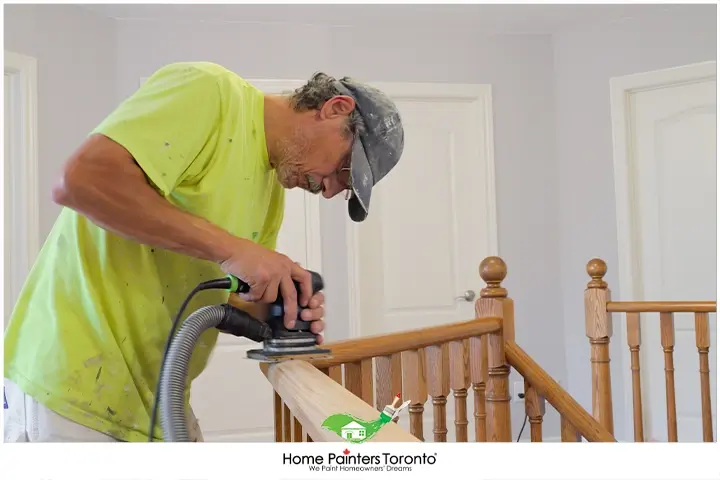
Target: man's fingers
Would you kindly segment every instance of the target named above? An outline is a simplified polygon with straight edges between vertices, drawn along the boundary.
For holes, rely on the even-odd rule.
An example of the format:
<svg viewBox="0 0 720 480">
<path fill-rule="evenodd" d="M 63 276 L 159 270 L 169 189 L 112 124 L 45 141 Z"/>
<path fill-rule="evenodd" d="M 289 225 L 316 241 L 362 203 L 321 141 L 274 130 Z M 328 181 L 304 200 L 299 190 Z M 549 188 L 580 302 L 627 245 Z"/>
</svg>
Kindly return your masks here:
<svg viewBox="0 0 720 480">
<path fill-rule="evenodd" d="M 309 301 L 313 294 L 312 289 L 311 275 L 310 272 L 300 267 L 296 264 L 293 264 L 292 275 L 293 279 L 299 283 L 300 287 L 300 295 L 299 297 L 300 305 L 304 307 L 307 306 Z"/>
<path fill-rule="evenodd" d="M 324 315 L 324 307 L 319 307 L 314 309 L 303 309 L 300 314 L 302 320 L 307 321 L 316 321 L 322 319 Z"/>
<path fill-rule="evenodd" d="M 308 308 L 314 309 L 319 307 L 324 304 L 324 300 L 325 300 L 323 292 L 318 292 L 311 298 L 308 304 Z"/>
<path fill-rule="evenodd" d="M 321 334 L 324 330 L 325 326 L 325 322 L 321 320 L 311 322 L 310 326 L 311 332 L 315 334 Z"/>
<path fill-rule="evenodd" d="M 274 302 L 277 298 L 280 283 L 279 279 L 275 279 L 268 284 L 263 294 L 262 299 L 263 303 L 270 303 Z"/>
<path fill-rule="evenodd" d="M 298 312 L 297 297 L 297 293 L 292 279 L 288 277 L 284 277 L 281 281 L 280 287 L 284 302 L 285 317 L 284 322 L 286 328 L 294 328 L 295 321 L 297 317 Z"/>
</svg>

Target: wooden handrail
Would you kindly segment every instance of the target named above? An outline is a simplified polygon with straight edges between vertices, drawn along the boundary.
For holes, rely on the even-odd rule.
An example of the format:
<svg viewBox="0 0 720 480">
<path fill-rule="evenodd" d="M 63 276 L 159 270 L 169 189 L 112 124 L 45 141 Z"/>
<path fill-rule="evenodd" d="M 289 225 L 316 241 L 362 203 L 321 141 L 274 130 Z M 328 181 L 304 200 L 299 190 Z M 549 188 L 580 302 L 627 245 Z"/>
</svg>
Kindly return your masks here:
<svg viewBox="0 0 720 480">
<path fill-rule="evenodd" d="M 517 370 L 537 391 L 549 401 L 551 405 L 577 429 L 588 441 L 601 442 L 616 442 L 614 436 L 610 433 L 581 406 L 546 372 L 519 346 L 513 342 L 506 342 L 505 347 L 506 357 L 511 366 Z"/>
<path fill-rule="evenodd" d="M 617 313 L 709 313 L 716 312 L 716 301 L 625 301 L 621 302 L 617 301 L 611 301 L 606 304 L 606 312 Z"/>
<path fill-rule="evenodd" d="M 333 414 L 350 414 L 367 421 L 377 420 L 380 412 L 307 362 L 298 360 L 288 360 L 270 365 L 264 364 L 262 370 L 275 390 L 302 426 L 305 433 L 311 437 L 314 442 L 340 442 L 344 441 L 338 434 L 322 427 L 323 422 Z M 368 442 L 419 442 L 419 440 L 393 421 L 382 426 Z"/>
<path fill-rule="evenodd" d="M 329 343 L 321 347 L 331 350 L 333 357 L 328 359 L 308 360 L 315 368 L 326 368 L 347 363 L 356 362 L 365 359 L 389 355 L 400 352 L 419 349 L 448 342 L 479 336 L 500 330 L 502 326 L 502 319 L 495 317 L 485 317 L 471 320 L 400 332 Z"/>
</svg>

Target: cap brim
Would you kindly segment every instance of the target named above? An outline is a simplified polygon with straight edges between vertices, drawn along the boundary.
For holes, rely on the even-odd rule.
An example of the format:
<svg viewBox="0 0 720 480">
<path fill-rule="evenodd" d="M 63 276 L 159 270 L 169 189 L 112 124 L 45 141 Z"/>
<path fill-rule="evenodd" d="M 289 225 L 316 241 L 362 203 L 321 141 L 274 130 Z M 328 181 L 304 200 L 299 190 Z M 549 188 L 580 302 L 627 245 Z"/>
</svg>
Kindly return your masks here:
<svg viewBox="0 0 720 480">
<path fill-rule="evenodd" d="M 354 140 L 351 158 L 351 181 L 353 193 L 348 203 L 348 211 L 351 219 L 356 222 L 361 222 L 366 219 L 369 211 L 370 201 L 374 180 L 372 172 L 360 137 L 358 135 Z"/>
</svg>

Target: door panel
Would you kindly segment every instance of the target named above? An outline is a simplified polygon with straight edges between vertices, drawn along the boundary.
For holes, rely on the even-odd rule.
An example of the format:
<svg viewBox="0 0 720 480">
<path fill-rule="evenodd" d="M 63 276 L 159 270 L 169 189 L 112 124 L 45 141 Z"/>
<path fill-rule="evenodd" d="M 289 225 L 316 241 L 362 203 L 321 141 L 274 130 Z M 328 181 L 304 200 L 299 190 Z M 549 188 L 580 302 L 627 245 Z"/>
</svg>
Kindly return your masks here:
<svg viewBox="0 0 720 480">
<path fill-rule="evenodd" d="M 634 220 L 640 247 L 638 260 L 642 300 L 716 300 L 717 283 L 716 118 L 716 82 L 714 78 L 637 92 L 631 95 L 631 112 L 634 119 L 631 137 L 635 147 L 636 170 L 633 185 L 638 207 Z M 675 388 L 679 441 L 702 441 L 699 359 L 695 341 L 694 318 L 692 314 L 675 314 L 675 345 L 674 354 Z M 664 363 L 658 314 L 643 316 L 642 335 L 643 404 L 647 405 L 646 426 L 648 437 L 660 441 L 667 441 L 666 403 Z M 717 436 L 717 383 L 716 314 L 710 314 L 710 369 L 714 430 Z"/>
<path fill-rule="evenodd" d="M 451 98 L 448 92 L 437 91 L 425 95 L 390 93 L 400 110 L 405 130 L 405 146 L 402 159 L 396 168 L 375 187 L 367 220 L 357 227 L 359 296 L 360 302 L 360 335 L 371 335 L 431 326 L 474 318 L 474 302 L 458 298 L 468 289 L 477 295 L 481 286 L 478 270 L 479 263 L 486 256 L 495 254 L 494 238 L 495 234 L 492 194 L 486 187 L 493 180 L 488 177 L 490 126 L 486 122 L 489 105 L 475 98 Z"/>
</svg>

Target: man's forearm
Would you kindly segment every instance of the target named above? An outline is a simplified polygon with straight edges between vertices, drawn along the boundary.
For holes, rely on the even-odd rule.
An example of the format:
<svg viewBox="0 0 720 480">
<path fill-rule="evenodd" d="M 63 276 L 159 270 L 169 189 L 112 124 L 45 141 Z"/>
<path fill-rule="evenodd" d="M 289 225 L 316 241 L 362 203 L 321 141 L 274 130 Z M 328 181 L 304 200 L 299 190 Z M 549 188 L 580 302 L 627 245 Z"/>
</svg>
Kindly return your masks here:
<svg viewBox="0 0 720 480">
<path fill-rule="evenodd" d="M 179 253 L 219 263 L 230 257 L 232 250 L 243 241 L 203 219 L 177 208 L 156 192 L 148 183 L 141 169 L 129 156 L 125 159 L 118 159 L 117 154 L 126 151 L 116 144 L 108 144 L 109 139 L 88 139 L 88 146 L 83 146 L 68 163 L 64 174 L 53 190 L 53 198 L 55 202 L 79 212 L 101 227 L 137 242 L 170 250 Z M 95 159 L 107 155 L 101 162 Z M 89 160 L 88 155 L 95 157 Z M 112 156 L 113 160 L 106 160 Z"/>
</svg>

